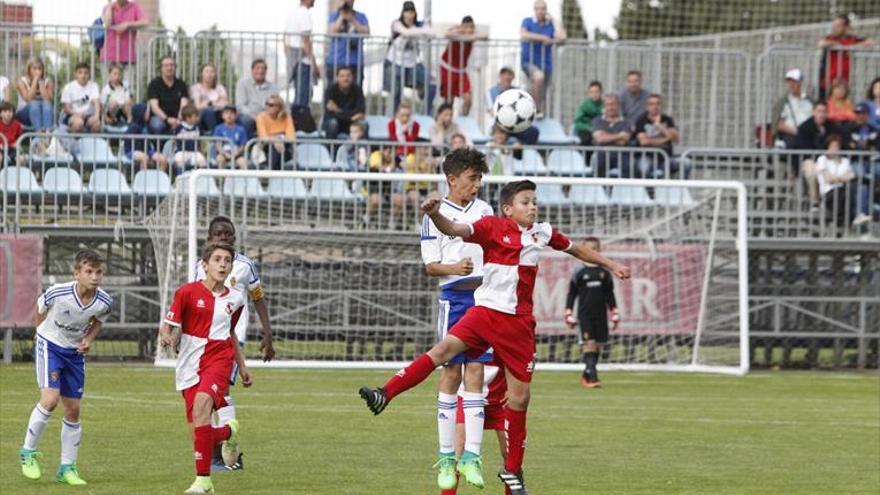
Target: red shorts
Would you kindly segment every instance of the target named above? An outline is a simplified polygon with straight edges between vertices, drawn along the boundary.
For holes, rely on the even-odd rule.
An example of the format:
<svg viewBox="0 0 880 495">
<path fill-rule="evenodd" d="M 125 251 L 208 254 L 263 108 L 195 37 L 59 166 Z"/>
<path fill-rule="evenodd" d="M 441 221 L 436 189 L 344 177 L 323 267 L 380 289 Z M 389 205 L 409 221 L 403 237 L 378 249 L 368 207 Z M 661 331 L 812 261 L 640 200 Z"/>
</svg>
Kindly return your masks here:
<svg viewBox="0 0 880 495">
<path fill-rule="evenodd" d="M 451 72 L 447 69 L 441 67 L 440 74 L 440 95 L 445 99 L 452 99 L 466 93 L 471 93 L 471 88 L 469 78 L 467 72 Z"/>
<path fill-rule="evenodd" d="M 204 370 L 199 375 L 200 379 L 198 383 L 182 391 L 185 403 L 187 421 L 191 423 L 193 410 L 194 401 L 197 393 L 202 392 L 211 396 L 213 403 L 214 411 L 227 405 L 225 398 L 228 392 L 229 378 L 231 371 L 231 367 L 215 367 L 215 368 Z"/>
<path fill-rule="evenodd" d="M 484 409 L 484 430 L 492 430 L 505 431 L 505 420 L 504 407 L 500 404 L 487 404 Z M 456 413 L 456 424 L 464 424 L 463 398 L 459 395 L 458 400 L 458 405 Z"/>
<path fill-rule="evenodd" d="M 476 358 L 483 354 L 489 347 L 493 347 L 496 362 L 522 382 L 531 382 L 536 352 L 535 333 L 536 319 L 531 315 L 512 315 L 480 306 L 473 306 L 453 327 L 449 333 L 464 342 L 468 346 L 467 357 Z"/>
</svg>

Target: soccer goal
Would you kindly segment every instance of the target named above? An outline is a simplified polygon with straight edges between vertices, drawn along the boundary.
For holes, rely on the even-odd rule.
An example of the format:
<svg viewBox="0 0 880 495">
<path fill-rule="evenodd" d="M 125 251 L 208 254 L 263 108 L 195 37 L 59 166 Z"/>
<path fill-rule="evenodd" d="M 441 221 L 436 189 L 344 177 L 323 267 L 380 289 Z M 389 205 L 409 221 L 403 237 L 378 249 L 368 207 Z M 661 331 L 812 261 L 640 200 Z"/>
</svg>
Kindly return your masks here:
<svg viewBox="0 0 880 495">
<path fill-rule="evenodd" d="M 237 248 L 257 263 L 269 307 L 278 356 L 267 367 L 398 368 L 435 342 L 438 302 L 437 280 L 426 276 L 420 253 L 421 216 L 417 207 L 424 194 L 443 194 L 445 183 L 441 175 L 383 174 L 328 172 L 198 170 L 177 179 L 174 190 L 147 221 L 155 249 L 163 309 L 195 263 L 210 219 L 220 214 L 231 218 L 237 227 Z M 737 182 L 530 177 L 538 186 L 539 217 L 576 240 L 589 236 L 600 237 L 604 254 L 631 266 L 632 280 L 614 282 L 621 320 L 604 351 L 602 369 L 685 371 L 743 374 L 748 371 L 748 333 L 746 209 L 745 188 Z M 581 369 L 578 332 L 565 326 L 563 316 L 570 279 L 580 263 L 570 256 L 547 249 L 542 255 L 534 297 L 539 369 L 570 370 Z M 525 177 L 486 177 L 480 196 L 497 208 L 497 194 L 502 184 Z M 246 353 L 250 359 L 258 357 L 259 323 L 252 316 Z M 157 365 L 173 365 L 173 357 L 160 351 L 156 358 Z"/>
</svg>

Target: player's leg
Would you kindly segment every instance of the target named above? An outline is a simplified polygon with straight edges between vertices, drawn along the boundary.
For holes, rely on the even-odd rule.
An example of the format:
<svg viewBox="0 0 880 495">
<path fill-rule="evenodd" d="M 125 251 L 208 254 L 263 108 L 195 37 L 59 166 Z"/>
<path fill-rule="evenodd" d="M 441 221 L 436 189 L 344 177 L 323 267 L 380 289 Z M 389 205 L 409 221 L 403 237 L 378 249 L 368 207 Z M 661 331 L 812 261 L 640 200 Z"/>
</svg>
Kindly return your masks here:
<svg viewBox="0 0 880 495">
<path fill-rule="evenodd" d="M 77 487 L 87 483 L 80 477 L 77 467 L 78 450 L 82 437 L 82 428 L 80 422 L 80 400 L 84 392 L 85 378 L 85 365 L 83 356 L 72 349 L 70 354 L 65 356 L 66 361 L 60 371 L 60 390 L 61 400 L 64 407 L 64 415 L 62 419 L 61 438 L 61 456 L 59 468 L 56 477 L 59 482 Z"/>
<path fill-rule="evenodd" d="M 502 461 L 506 460 L 507 454 L 507 439 L 505 430 L 501 429 L 496 430 L 496 434 L 498 441 L 499 450 L 501 457 Z M 509 486 L 505 485 L 505 495 L 513 495 Z"/>
<path fill-rule="evenodd" d="M 439 446 L 438 453 L 438 460 L 435 465 L 439 470 L 437 479 L 438 485 L 441 489 L 453 489 L 457 484 L 455 472 L 455 446 L 456 424 L 457 392 L 462 380 L 462 360 L 453 358 L 441 370 L 438 389 L 437 417 Z M 441 314 L 441 321 L 445 315 Z"/>
<path fill-rule="evenodd" d="M 232 386 L 235 384 L 238 368 L 234 363 L 230 376 L 228 378 L 229 389 L 224 398 L 225 405 L 216 410 L 216 426 L 221 427 L 225 426 L 236 420 L 236 412 L 235 403 L 231 395 Z M 212 457 L 212 465 L 219 465 L 224 469 L 233 471 L 243 469 L 243 465 L 241 452 L 231 452 L 231 447 L 228 443 L 223 445 L 226 450 L 226 455 L 223 454 L 223 448 L 215 448 Z M 243 348 L 245 344 L 241 339 L 238 344 Z M 237 333 L 239 340 L 242 334 Z M 235 332 L 239 332 L 238 326 Z"/>
<path fill-rule="evenodd" d="M 468 362 L 465 366 L 464 378 L 465 390 L 462 396 L 462 400 L 465 425 L 465 440 L 464 451 L 461 456 L 456 470 L 464 476 L 467 482 L 481 488 L 485 485 L 482 474 L 481 448 L 485 416 L 484 412 L 485 398 L 483 392 L 483 383 L 484 367 L 481 362 Z"/>
<path fill-rule="evenodd" d="M 38 479 L 42 476 L 38 458 L 41 454 L 37 450 L 39 442 L 52 413 L 59 403 L 60 398 L 59 365 L 55 355 L 50 349 L 48 341 L 37 335 L 35 341 L 34 353 L 35 363 L 35 372 L 40 393 L 40 399 L 32 411 L 28 423 L 25 438 L 19 454 L 21 464 L 22 474 L 29 479 Z"/>
</svg>

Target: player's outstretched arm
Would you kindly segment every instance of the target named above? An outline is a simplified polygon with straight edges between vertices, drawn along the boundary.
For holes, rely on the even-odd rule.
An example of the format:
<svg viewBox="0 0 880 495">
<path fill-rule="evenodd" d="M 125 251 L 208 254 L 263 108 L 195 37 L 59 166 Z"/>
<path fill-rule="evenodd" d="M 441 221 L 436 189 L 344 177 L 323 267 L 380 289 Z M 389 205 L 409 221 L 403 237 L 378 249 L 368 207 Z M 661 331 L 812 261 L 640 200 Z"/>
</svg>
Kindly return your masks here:
<svg viewBox="0 0 880 495">
<path fill-rule="evenodd" d="M 472 233 L 471 228 L 468 224 L 454 222 L 443 215 L 439 212 L 440 204 L 440 200 L 436 198 L 427 198 L 421 205 L 421 210 L 424 214 L 429 216 L 438 230 L 443 234 L 453 236 L 465 238 L 469 237 Z"/>
<path fill-rule="evenodd" d="M 628 279 L 631 275 L 630 268 L 626 266 L 602 256 L 598 251 L 594 250 L 583 243 L 579 244 L 574 244 L 566 251 L 571 255 L 585 262 L 603 266 L 621 279 Z"/>
</svg>

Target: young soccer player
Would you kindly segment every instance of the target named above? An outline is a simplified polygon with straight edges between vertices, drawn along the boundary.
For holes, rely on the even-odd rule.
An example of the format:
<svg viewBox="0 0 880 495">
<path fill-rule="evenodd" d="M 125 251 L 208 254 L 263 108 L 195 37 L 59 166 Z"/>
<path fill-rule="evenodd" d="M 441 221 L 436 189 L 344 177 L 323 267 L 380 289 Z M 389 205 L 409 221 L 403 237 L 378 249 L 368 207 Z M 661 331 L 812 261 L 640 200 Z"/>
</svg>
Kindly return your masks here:
<svg viewBox="0 0 880 495">
<path fill-rule="evenodd" d="M 42 396 L 30 415 L 24 443 L 19 454 L 23 476 L 35 480 L 42 476 L 38 458 L 40 454 L 37 450 L 38 443 L 51 415 L 60 400 L 64 407 L 61 431 L 61 462 L 56 477 L 58 482 L 75 486 L 87 484 L 79 475 L 76 464 L 82 433 L 79 417 L 81 400 L 85 383 L 84 355 L 88 352 L 111 311 L 112 298 L 98 287 L 102 281 L 104 266 L 102 258 L 94 251 L 88 249 L 77 252 L 74 259 L 74 281 L 52 286 L 37 299 L 35 351 L 35 364 L 37 383 Z"/>
<path fill-rule="evenodd" d="M 193 430 L 193 437 L 196 479 L 185 494 L 214 493 L 211 477 L 211 457 L 214 446 L 223 442 L 224 457 L 233 463 L 239 432 L 239 424 L 235 419 L 217 429 L 211 426 L 211 412 L 224 406 L 230 376 L 235 362 L 245 388 L 254 382 L 233 332 L 246 304 L 246 296 L 236 289 L 227 287 L 224 282 L 233 268 L 234 247 L 224 244 L 208 244 L 203 252 L 202 267 L 206 274 L 204 279 L 181 286 L 175 294 L 171 305 L 160 328 L 160 340 L 163 346 L 178 348 L 178 356 L 175 377 L 176 389 L 182 392 L 185 403 L 187 421 Z M 180 328 L 180 334 L 173 334 L 172 327 Z"/>
<path fill-rule="evenodd" d="M 453 489 L 457 484 L 456 471 L 464 475 L 468 482 L 480 487 L 484 486 L 482 471 L 481 448 L 484 418 L 482 386 L 483 372 L 482 363 L 491 359 L 491 352 L 470 360 L 462 353 L 446 362 L 441 372 L 438 396 L 438 433 L 439 437 L 438 486 L 442 489 Z M 474 291 L 482 281 L 483 252 L 479 245 L 465 242 L 459 237 L 450 237 L 442 234 L 426 215 L 422 222 L 421 251 L 427 274 L 438 278 L 441 290 L 439 304 L 438 339 L 442 340 L 448 332 L 474 303 Z M 488 171 L 484 154 L 472 149 L 458 149 L 446 155 L 442 167 L 447 179 L 449 193 L 441 202 L 439 207 L 442 214 L 469 223 L 494 214 L 491 206 L 478 198 L 482 177 Z M 456 394 L 462 381 L 462 365 L 465 365 L 464 393 L 466 444 L 457 464 L 454 450 Z"/>
<path fill-rule="evenodd" d="M 618 327 L 620 319 L 615 298 L 613 276 L 605 269 L 593 263 L 585 263 L 585 265 L 574 273 L 570 283 L 564 316 L 566 324 L 571 328 L 580 325 L 579 337 L 583 352 L 583 361 L 585 365 L 581 382 L 585 388 L 597 388 L 601 386 L 596 368 L 601 350 L 608 340 L 608 313 L 610 312 L 614 330 Z M 582 242 L 588 247 L 597 252 L 601 251 L 600 240 L 595 237 L 588 237 Z M 578 303 L 577 319 L 574 318 L 573 308 L 576 299 Z"/>
<path fill-rule="evenodd" d="M 242 253 L 236 252 L 233 259 L 233 266 L 226 279 L 226 285 L 236 289 L 247 296 L 253 304 L 261 323 L 262 339 L 260 349 L 264 361 L 271 361 L 275 355 L 272 339 L 272 333 L 267 304 L 258 272 L 253 261 Z M 210 221 L 208 231 L 207 244 L 217 243 L 234 246 L 236 230 L 229 217 L 217 216 Z M 237 418 L 233 398 L 228 393 L 224 399 L 226 405 L 217 411 L 217 423 L 222 426 Z M 234 333 L 241 347 L 245 346 L 249 315 L 249 306 L 245 303 L 242 314 L 234 328 Z M 232 462 L 226 462 L 220 454 L 219 449 L 215 449 L 213 465 L 218 469 L 237 470 L 244 468 L 240 451 Z M 201 262 L 196 262 L 191 281 L 203 280 L 206 276 Z M 234 367 L 229 376 L 230 386 L 235 384 L 236 371 Z"/>
<path fill-rule="evenodd" d="M 630 276 L 629 268 L 605 258 L 587 246 L 574 244 L 547 223 L 536 223 L 537 210 L 536 185 L 527 179 L 506 184 L 499 195 L 503 217 L 487 216 L 471 224 L 452 221 L 439 212 L 440 200 L 431 197 L 422 203 L 422 211 L 429 216 L 439 231 L 445 235 L 462 237 L 465 241 L 482 245 L 484 257 L 483 283 L 475 292 L 475 304 L 442 341 L 389 379 L 384 386 L 377 389 L 362 387 L 359 392 L 373 414 L 380 414 L 392 399 L 427 378 L 438 365 L 467 350 L 470 357 L 480 356 L 491 345 L 496 360 L 505 368 L 508 387 L 508 400 L 505 419 L 508 444 L 508 455 L 498 477 L 510 488 L 513 495 L 526 495 L 521 469 L 526 439 L 526 413 L 536 350 L 535 335 L 535 320 L 532 314 L 532 298 L 540 251 L 546 246 L 569 253 L 580 260 L 605 266 L 622 279 Z"/>
</svg>

